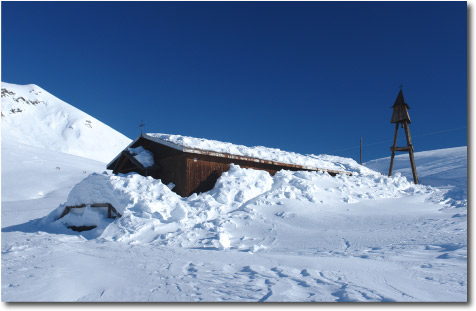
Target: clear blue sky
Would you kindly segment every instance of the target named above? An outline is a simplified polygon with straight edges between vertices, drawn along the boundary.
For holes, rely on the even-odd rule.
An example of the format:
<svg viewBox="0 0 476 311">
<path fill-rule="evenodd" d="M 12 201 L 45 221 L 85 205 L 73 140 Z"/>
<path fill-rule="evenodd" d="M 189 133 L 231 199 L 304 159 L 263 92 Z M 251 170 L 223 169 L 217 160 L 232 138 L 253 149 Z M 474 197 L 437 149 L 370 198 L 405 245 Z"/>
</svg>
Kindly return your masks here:
<svg viewBox="0 0 476 311">
<path fill-rule="evenodd" d="M 359 159 L 359 138 L 364 138 L 364 161 L 389 155 L 394 126 L 390 121 L 392 105 L 402 84 L 412 120 L 410 127 L 416 151 L 467 145 L 467 10 L 465 2 L 363 2 L 359 3 L 337 2 L 237 2 L 173 3 L 87 2 L 2 2 L 2 81 L 19 84 L 34 83 L 133 139 L 140 133 L 139 124 L 144 119 L 146 132 L 172 133 L 214 139 L 252 146 L 261 145 L 303 153 L 327 153 Z M 439 134 L 427 135 L 438 131 L 447 131 Z"/>
</svg>

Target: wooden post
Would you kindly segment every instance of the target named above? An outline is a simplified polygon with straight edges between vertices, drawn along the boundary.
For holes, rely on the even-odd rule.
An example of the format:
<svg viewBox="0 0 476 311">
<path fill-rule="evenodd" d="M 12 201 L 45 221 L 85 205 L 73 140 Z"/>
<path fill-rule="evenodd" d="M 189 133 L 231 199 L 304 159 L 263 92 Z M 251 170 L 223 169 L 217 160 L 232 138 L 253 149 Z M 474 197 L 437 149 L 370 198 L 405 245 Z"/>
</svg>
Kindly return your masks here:
<svg viewBox="0 0 476 311">
<path fill-rule="evenodd" d="M 409 148 L 408 152 L 409 152 L 410 161 L 412 169 L 413 177 L 415 185 L 416 184 L 418 184 L 418 178 L 416 168 L 413 151 L 413 147 L 412 143 L 411 138 L 409 127 L 407 122 L 403 122 L 403 124 L 405 131 L 406 136 L 407 144 Z"/>
<path fill-rule="evenodd" d="M 395 154 L 396 144 L 397 144 L 398 130 L 399 123 L 396 123 L 396 125 L 394 137 L 394 142 L 392 148 L 391 160 L 390 164 L 389 175 L 387 176 L 391 176 L 392 174 L 394 158 Z"/>
<path fill-rule="evenodd" d="M 360 139 L 360 165 L 362 165 L 362 136 Z"/>
</svg>

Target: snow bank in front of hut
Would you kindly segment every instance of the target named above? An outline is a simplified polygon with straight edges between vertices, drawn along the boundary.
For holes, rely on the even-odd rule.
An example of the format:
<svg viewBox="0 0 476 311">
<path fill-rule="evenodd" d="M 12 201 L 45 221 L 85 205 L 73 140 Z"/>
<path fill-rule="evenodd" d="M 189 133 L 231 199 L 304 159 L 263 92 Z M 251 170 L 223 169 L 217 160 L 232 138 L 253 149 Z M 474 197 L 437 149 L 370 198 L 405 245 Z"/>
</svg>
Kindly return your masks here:
<svg viewBox="0 0 476 311">
<path fill-rule="evenodd" d="M 411 184 L 403 176 L 387 177 L 372 171 L 362 174 L 355 170 L 353 176 L 341 175 L 333 177 L 324 172 L 280 171 L 274 177 L 265 171 L 241 168 L 232 164 L 230 170 L 221 176 L 212 190 L 185 198 L 180 197 L 160 181 L 133 173 L 125 175 L 93 174 L 74 187 L 69 196 L 67 202 L 43 219 L 43 223 L 67 226 L 99 226 L 90 235 L 101 239 L 119 241 L 127 243 L 155 243 L 192 248 L 234 249 L 252 251 L 256 251 L 269 248 L 280 235 L 286 235 L 286 226 L 280 229 L 275 226 L 273 218 L 277 217 L 287 223 L 297 216 L 313 218 L 315 213 L 328 208 L 344 208 L 348 205 L 362 201 L 399 197 L 436 191 L 428 187 Z M 105 210 L 91 208 L 86 211 L 84 221 L 76 214 L 59 218 L 65 206 L 110 202 L 123 217 L 115 220 L 105 219 Z M 103 213 L 97 217 L 98 224 L 93 224 L 94 218 L 91 213 Z"/>
<path fill-rule="evenodd" d="M 110 175 L 105 172 L 102 174 L 92 174 L 74 187 L 70 193 L 66 202 L 43 219 L 44 224 L 50 223 L 59 224 L 66 226 L 91 226 L 93 221 L 89 211 L 85 214 L 84 219 L 77 217 L 77 213 L 70 217 L 71 212 L 63 218 L 59 218 L 63 212 L 66 206 L 77 206 L 83 204 L 110 203 L 122 216 L 122 222 L 127 218 L 131 230 L 137 229 L 138 223 L 142 219 L 158 219 L 162 222 L 170 222 L 178 220 L 183 213 L 180 201 L 181 197 L 174 193 L 165 185 L 160 180 L 156 180 L 151 177 L 144 177 L 138 174 L 120 175 Z M 99 208 L 91 208 L 92 211 L 102 215 L 97 218 L 102 220 L 94 225 L 97 225 L 96 234 L 100 234 L 112 220 L 106 221 L 102 221 L 106 213 L 107 209 Z"/>
<path fill-rule="evenodd" d="M 196 138 L 187 136 L 155 133 L 148 133 L 144 135 L 151 139 L 159 142 L 163 141 L 188 148 L 247 157 L 255 158 L 289 164 L 305 166 L 309 167 L 336 170 L 343 170 L 347 169 L 369 172 L 365 167 L 360 166 L 354 161 L 350 159 L 324 155 L 304 155 L 293 152 L 284 151 L 279 149 L 260 146 L 251 147 L 213 140 L 201 138 Z"/>
<path fill-rule="evenodd" d="M 150 167 L 154 165 L 154 158 L 152 152 L 149 151 L 145 149 L 141 146 L 140 146 L 136 148 L 128 148 L 129 152 L 131 152 L 135 159 L 141 163 L 145 168 Z"/>
</svg>

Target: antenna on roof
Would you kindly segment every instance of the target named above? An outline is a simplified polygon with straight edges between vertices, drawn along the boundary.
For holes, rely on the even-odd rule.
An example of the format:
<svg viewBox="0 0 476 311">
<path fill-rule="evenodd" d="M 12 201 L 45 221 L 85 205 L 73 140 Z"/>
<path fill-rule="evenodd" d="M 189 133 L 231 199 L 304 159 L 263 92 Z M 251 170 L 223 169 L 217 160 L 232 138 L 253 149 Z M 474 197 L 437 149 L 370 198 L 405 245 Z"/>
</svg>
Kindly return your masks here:
<svg viewBox="0 0 476 311">
<path fill-rule="evenodd" d="M 143 126 L 144 126 L 146 125 L 142 122 L 144 121 L 142 120 L 140 125 L 139 126 L 141 129 L 141 137 L 143 134 L 142 130 Z"/>
<path fill-rule="evenodd" d="M 399 85 L 400 89 L 401 91 L 403 87 L 403 84 L 401 84 Z"/>
</svg>

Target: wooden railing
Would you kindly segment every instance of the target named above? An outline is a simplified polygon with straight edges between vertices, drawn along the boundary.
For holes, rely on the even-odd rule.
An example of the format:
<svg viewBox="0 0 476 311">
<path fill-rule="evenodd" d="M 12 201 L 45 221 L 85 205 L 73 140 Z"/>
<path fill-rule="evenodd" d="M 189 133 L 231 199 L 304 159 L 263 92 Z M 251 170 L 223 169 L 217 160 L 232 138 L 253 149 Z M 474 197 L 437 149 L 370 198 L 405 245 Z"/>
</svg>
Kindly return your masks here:
<svg viewBox="0 0 476 311">
<path fill-rule="evenodd" d="M 63 217 L 68 214 L 71 210 L 71 209 L 78 208 L 83 208 L 87 206 L 99 208 L 97 207 L 106 207 L 108 208 L 107 213 L 107 217 L 110 218 L 122 217 L 122 215 L 109 203 L 94 203 L 92 204 L 85 204 L 70 206 L 66 206 L 63 212 L 59 218 L 58 219 L 62 218 Z M 111 215 L 114 213 L 116 216 Z"/>
</svg>

